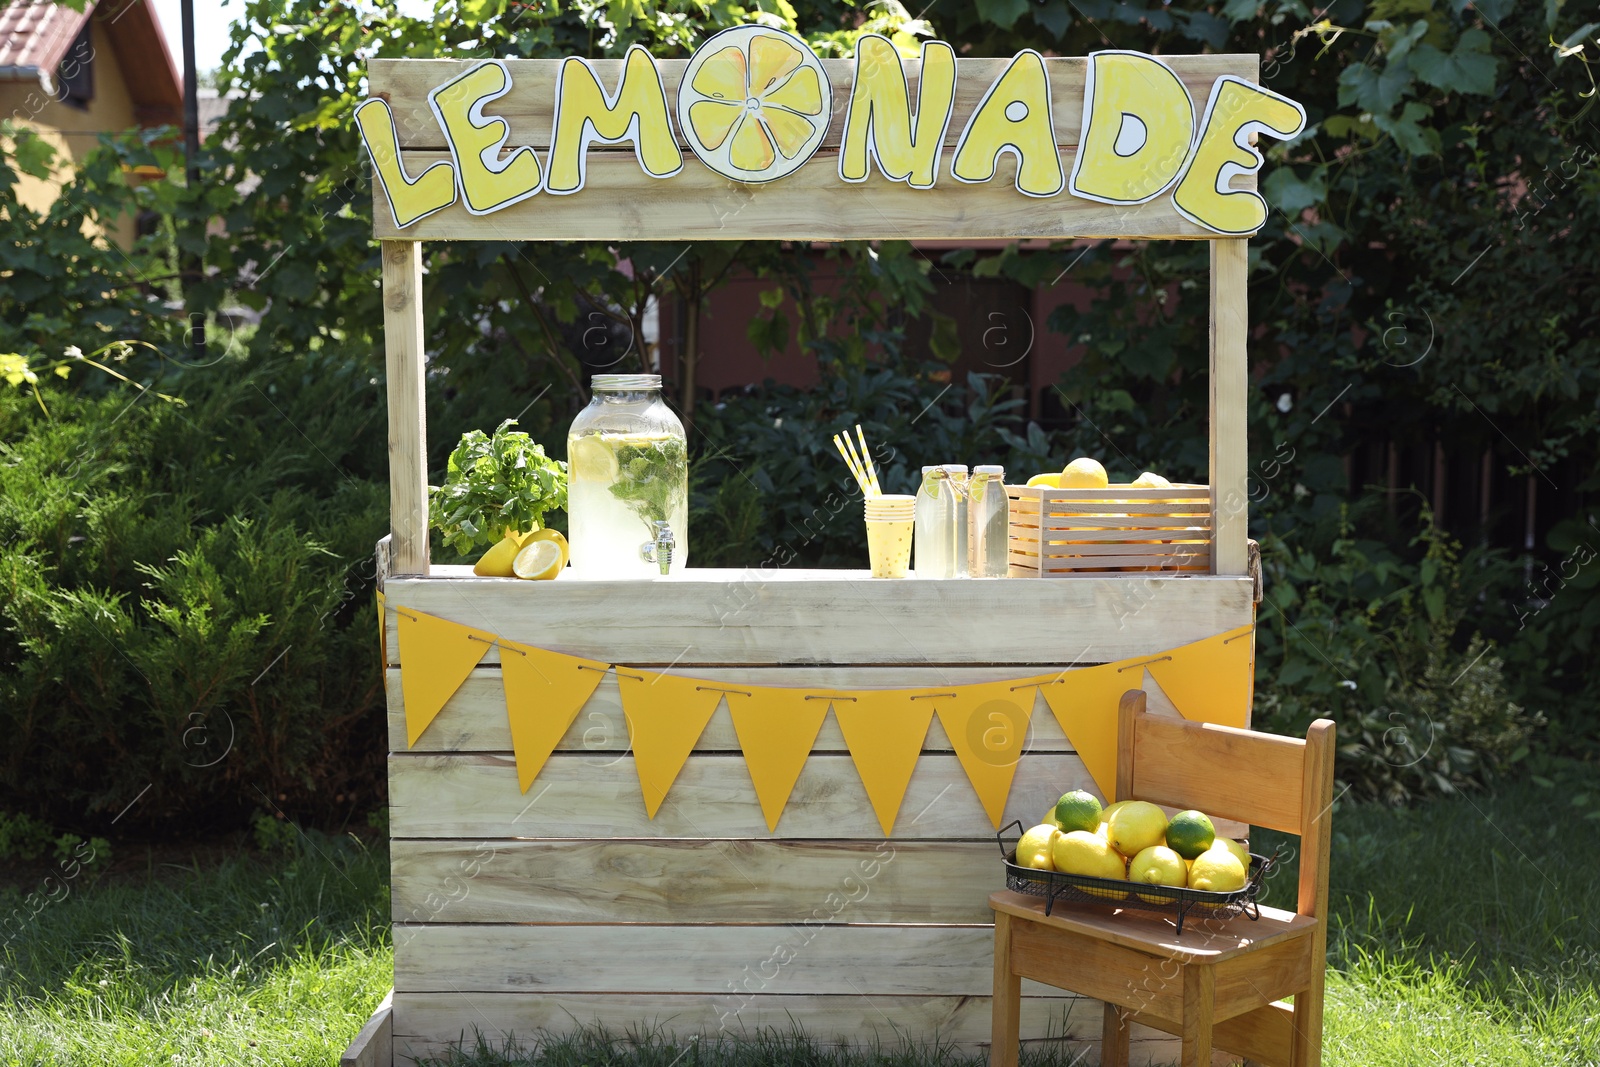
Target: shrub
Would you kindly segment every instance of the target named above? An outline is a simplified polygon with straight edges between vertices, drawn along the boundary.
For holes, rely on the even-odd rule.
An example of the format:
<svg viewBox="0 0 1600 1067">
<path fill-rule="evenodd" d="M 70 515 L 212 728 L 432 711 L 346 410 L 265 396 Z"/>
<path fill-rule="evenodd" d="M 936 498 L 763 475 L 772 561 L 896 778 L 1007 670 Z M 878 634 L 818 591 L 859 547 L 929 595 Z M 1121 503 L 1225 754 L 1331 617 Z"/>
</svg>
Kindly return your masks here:
<svg viewBox="0 0 1600 1067">
<path fill-rule="evenodd" d="M 369 553 L 383 525 L 384 487 L 340 471 L 333 434 L 286 446 L 287 434 L 261 430 L 288 417 L 303 433 L 340 420 L 335 410 L 306 414 L 268 372 L 196 384 L 188 408 L 52 391 L 53 420 L 16 390 L 0 393 L 0 656 L 0 728 L 9 739 L 0 762 L 0 804 L 57 823 L 102 825 L 135 800 L 120 828 L 182 815 L 194 823 L 227 824 L 262 806 L 336 814 L 331 798 L 348 793 L 348 810 L 371 808 L 381 771 L 369 755 L 382 750 L 381 683 L 372 642 Z"/>
<path fill-rule="evenodd" d="M 1302 530 L 1299 549 L 1271 539 L 1262 545 L 1268 598 L 1259 624 L 1255 724 L 1258 728 L 1300 735 L 1316 716 L 1332 717 L 1340 727 L 1337 776 L 1353 798 L 1396 803 L 1481 786 L 1528 754 L 1544 718 L 1513 700 L 1503 660 L 1473 627 L 1483 583 L 1497 575 L 1493 556 L 1477 549 L 1462 558 L 1459 546 L 1437 529 L 1424 509 L 1424 527 L 1411 546 L 1423 549 L 1420 560 L 1409 559 L 1378 542 L 1356 539 L 1349 510 L 1341 510 L 1336 535 L 1319 543 L 1315 529 Z"/>
</svg>

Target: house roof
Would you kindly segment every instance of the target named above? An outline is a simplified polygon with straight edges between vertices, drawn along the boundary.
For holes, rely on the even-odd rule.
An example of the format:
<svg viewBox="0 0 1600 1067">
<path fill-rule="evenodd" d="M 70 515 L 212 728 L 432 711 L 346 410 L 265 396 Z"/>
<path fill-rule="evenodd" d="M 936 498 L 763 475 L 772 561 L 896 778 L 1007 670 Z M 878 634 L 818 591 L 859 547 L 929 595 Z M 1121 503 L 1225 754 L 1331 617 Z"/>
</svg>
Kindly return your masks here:
<svg viewBox="0 0 1600 1067">
<path fill-rule="evenodd" d="M 42 71 L 55 71 L 89 14 L 34 0 L 12 0 L 0 13 L 0 80 L 33 80 Z"/>
<path fill-rule="evenodd" d="M 88 4 L 83 12 L 43 0 L 0 0 L 0 77 L 0 81 L 45 81 L 51 79 L 83 26 L 93 18 L 115 53 L 141 125 L 181 124 L 182 118 L 182 80 L 150 0 L 112 0 Z"/>
</svg>

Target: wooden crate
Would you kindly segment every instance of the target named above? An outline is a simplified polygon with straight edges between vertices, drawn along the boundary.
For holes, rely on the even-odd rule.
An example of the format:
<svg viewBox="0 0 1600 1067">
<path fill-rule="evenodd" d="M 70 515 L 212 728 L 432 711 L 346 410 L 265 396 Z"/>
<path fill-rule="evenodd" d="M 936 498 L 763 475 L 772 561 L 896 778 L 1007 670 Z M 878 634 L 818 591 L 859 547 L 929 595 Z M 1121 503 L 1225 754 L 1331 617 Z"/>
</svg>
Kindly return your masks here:
<svg viewBox="0 0 1600 1067">
<path fill-rule="evenodd" d="M 1179 574 L 1203 574 L 1211 572 L 1213 537 L 1211 488 L 1204 485 L 1182 484 L 1152 489 L 1112 486 L 1105 489 L 1054 489 L 1042 487 L 1006 486 L 1009 502 L 1009 572 L 1012 577 L 1069 577 L 1124 572 L 1159 572 Z"/>
</svg>

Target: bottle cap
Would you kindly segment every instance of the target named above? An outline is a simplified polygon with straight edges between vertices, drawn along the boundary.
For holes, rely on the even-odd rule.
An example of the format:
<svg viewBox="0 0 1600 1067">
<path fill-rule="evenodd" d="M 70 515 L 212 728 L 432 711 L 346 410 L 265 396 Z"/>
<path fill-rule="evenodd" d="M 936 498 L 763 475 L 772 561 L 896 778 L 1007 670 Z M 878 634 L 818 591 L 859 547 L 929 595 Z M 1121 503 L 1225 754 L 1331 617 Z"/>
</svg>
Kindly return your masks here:
<svg viewBox="0 0 1600 1067">
<path fill-rule="evenodd" d="M 1004 476 L 1004 465 L 992 464 L 974 466 L 973 473 Z"/>
<path fill-rule="evenodd" d="M 943 469 L 952 474 L 959 474 L 964 476 L 968 474 L 968 466 L 960 464 L 943 464 Z"/>
</svg>

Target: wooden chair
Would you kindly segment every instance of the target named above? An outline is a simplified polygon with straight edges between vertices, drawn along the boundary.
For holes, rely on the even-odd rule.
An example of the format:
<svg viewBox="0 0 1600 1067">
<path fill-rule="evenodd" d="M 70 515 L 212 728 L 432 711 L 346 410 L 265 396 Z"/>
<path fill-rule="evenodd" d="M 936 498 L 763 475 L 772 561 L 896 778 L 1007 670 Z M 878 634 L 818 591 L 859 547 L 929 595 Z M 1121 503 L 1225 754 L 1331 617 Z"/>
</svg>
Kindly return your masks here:
<svg viewBox="0 0 1600 1067">
<path fill-rule="evenodd" d="M 996 917 L 991 1067 L 1015 1067 L 1018 1061 L 1020 981 L 1025 977 L 1105 1001 L 1102 1067 L 1127 1067 L 1130 1023 L 1137 1022 L 1182 1037 L 1182 1067 L 1210 1067 L 1213 1046 L 1271 1067 L 1319 1067 L 1321 1052 L 1335 726 L 1324 718 L 1312 724 L 1304 740 L 1145 714 L 1145 692 L 1133 689 L 1121 700 L 1116 798 L 1145 800 L 1296 834 L 1301 838 L 1297 913 L 1261 906 L 1259 921 L 1242 916 L 1224 922 L 1190 919 L 1179 937 L 1172 922 L 1153 916 L 1058 902 L 1048 918 L 1042 899 L 1006 890 L 989 898 Z"/>
</svg>

